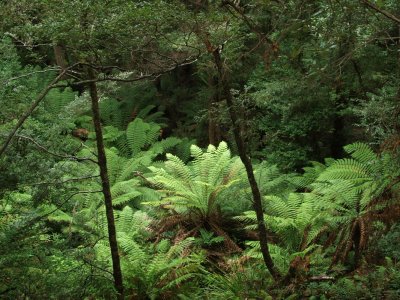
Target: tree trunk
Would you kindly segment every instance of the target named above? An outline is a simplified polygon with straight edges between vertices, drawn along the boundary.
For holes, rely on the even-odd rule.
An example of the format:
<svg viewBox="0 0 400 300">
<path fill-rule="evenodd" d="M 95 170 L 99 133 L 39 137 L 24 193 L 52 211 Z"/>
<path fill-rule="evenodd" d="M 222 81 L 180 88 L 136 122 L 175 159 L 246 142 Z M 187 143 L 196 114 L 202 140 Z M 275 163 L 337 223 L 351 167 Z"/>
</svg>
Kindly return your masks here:
<svg viewBox="0 0 400 300">
<path fill-rule="evenodd" d="M 53 48 L 55 59 L 56 64 L 63 70 L 68 67 L 68 63 L 67 63 L 65 51 L 63 46 L 59 44 L 57 44 L 53 46 Z"/>
<path fill-rule="evenodd" d="M 211 77 L 209 80 L 209 84 L 208 88 L 211 90 L 215 90 L 211 96 L 210 95 L 208 106 L 208 128 L 209 144 L 216 146 L 220 143 L 221 139 L 219 127 L 215 110 L 215 104 L 219 102 L 218 95 L 219 94 L 217 89 L 218 85 L 218 80 L 214 80 L 211 75 Z"/>
<path fill-rule="evenodd" d="M 102 189 L 106 211 L 108 230 L 108 234 L 113 268 L 114 286 L 118 293 L 118 299 L 124 299 L 123 290 L 123 281 L 120 262 L 114 217 L 112 203 L 112 198 L 108 174 L 106 157 L 102 132 L 99 108 L 98 104 L 99 100 L 97 92 L 97 87 L 95 82 L 91 82 L 89 85 L 93 118 L 93 123 L 95 128 L 97 149 L 98 153 L 98 163 L 100 170 L 100 175 L 102 183 Z M 93 70 L 89 70 L 89 75 L 91 79 L 95 79 Z"/>
<path fill-rule="evenodd" d="M 233 104 L 233 98 L 230 89 L 229 83 L 227 79 L 227 75 L 222 63 L 219 49 L 217 48 L 212 52 L 214 59 L 215 66 L 217 67 L 219 78 L 219 82 L 221 86 L 223 95 L 226 101 L 233 127 L 234 136 L 240 157 L 245 167 L 253 198 L 253 205 L 256 215 L 262 255 L 266 266 L 273 277 L 276 280 L 280 279 L 280 275 L 274 264 L 269 251 L 268 242 L 268 237 L 264 219 L 261 194 L 256 180 L 254 174 L 252 165 L 250 159 L 247 155 L 245 146 L 240 131 L 240 123 L 239 125 L 237 114 Z"/>
<path fill-rule="evenodd" d="M 355 225 L 354 233 L 352 237 L 354 246 L 354 261 L 353 268 L 354 270 L 358 268 L 360 264 L 361 254 L 361 249 L 360 245 L 361 237 L 361 232 L 359 223 L 357 220 L 357 223 Z"/>
</svg>

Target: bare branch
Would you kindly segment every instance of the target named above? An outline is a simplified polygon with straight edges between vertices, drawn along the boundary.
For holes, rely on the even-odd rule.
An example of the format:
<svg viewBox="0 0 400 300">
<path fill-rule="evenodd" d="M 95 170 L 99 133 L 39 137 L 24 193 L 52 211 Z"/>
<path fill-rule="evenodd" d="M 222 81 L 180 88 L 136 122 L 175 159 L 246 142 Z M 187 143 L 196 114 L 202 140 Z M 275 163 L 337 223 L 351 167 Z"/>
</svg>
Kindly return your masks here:
<svg viewBox="0 0 400 300">
<path fill-rule="evenodd" d="M 92 158 L 72 156 L 66 155 L 61 154 L 53 152 L 49 150 L 42 145 L 40 144 L 32 138 L 28 136 L 20 135 L 15 135 L 15 137 L 16 137 L 27 140 L 31 142 L 39 149 L 51 155 L 59 158 L 71 160 L 79 162 L 86 161 L 90 161 L 97 164 L 97 161 L 93 160 Z"/>
<path fill-rule="evenodd" d="M 32 224 L 31 222 L 35 222 L 34 223 L 48 216 L 49 216 L 58 210 L 62 207 L 73 197 L 79 194 L 87 194 L 100 193 L 103 191 L 101 190 L 95 190 L 93 191 L 78 191 L 73 193 L 63 201 L 60 205 L 56 206 L 56 208 L 49 212 L 35 218 L 30 221 L 29 223 Z"/>
<path fill-rule="evenodd" d="M 94 267 L 94 268 L 106 273 L 111 274 L 109 275 L 113 275 L 113 273 L 112 272 L 108 270 L 103 268 L 91 263 L 88 259 L 87 261 L 83 256 L 81 258 L 84 263 L 90 265 L 88 266 Z"/>
<path fill-rule="evenodd" d="M 95 190 L 91 191 L 78 191 L 71 194 L 60 204 L 54 208 L 54 209 L 49 212 L 43 214 L 32 218 L 23 225 L 17 229 L 20 231 L 24 230 L 24 229 L 32 227 L 34 224 L 45 218 L 49 216 L 61 208 L 71 199 L 75 196 L 79 194 L 87 194 L 100 193 L 103 191 L 101 190 Z M 14 237 L 18 239 L 18 234 L 15 234 Z"/>
<path fill-rule="evenodd" d="M 254 22 L 245 14 L 243 9 L 235 4 L 233 1 L 225 0 L 221 2 L 221 6 L 226 6 L 229 12 L 233 14 L 234 16 L 234 13 L 229 9 L 231 8 L 236 12 L 249 28 L 250 29 L 258 35 L 260 40 L 264 40 L 270 44 L 274 43 L 273 42 L 266 34 L 262 32 Z"/>
<path fill-rule="evenodd" d="M 155 79 L 161 76 L 162 75 L 174 70 L 179 67 L 190 65 L 194 63 L 198 60 L 198 57 L 195 58 L 191 60 L 186 60 L 182 62 L 180 62 L 173 66 L 157 73 L 145 74 L 130 79 L 126 79 L 122 78 L 106 76 L 98 78 L 85 80 L 80 81 L 71 83 L 74 85 L 84 85 L 96 82 L 111 81 L 128 83 L 133 82 L 149 79 Z M 58 85 L 54 85 L 54 87 L 66 87 L 69 85 L 60 84 Z M 97 69 L 93 66 L 91 66 L 92 69 Z"/>
<path fill-rule="evenodd" d="M 24 41 L 19 38 L 18 37 L 18 36 L 14 34 L 9 32 L 5 32 L 4 35 L 8 36 L 15 40 L 17 42 L 21 44 L 20 46 L 24 47 L 31 50 L 31 49 L 42 46 L 52 46 L 52 44 L 50 43 L 32 44 L 28 44 L 28 43 Z"/>
<path fill-rule="evenodd" d="M 400 24 L 400 18 L 399 18 L 387 11 L 383 9 L 382 9 L 375 4 L 370 2 L 371 1 L 366 0 L 362 0 L 360 1 L 368 7 L 383 15 L 389 19 L 397 23 L 398 24 Z"/>
<path fill-rule="evenodd" d="M 17 80 L 22 78 L 31 76 L 32 75 L 40 73 L 44 73 L 56 71 L 60 71 L 62 69 L 58 67 L 54 67 L 56 68 L 50 68 L 38 71 L 35 71 L 20 75 L 20 76 L 13 77 L 8 79 L 3 83 L 6 85 L 7 85 L 12 81 Z"/>
<path fill-rule="evenodd" d="M 78 177 L 71 178 L 61 181 L 41 182 L 31 183 L 23 184 L 19 184 L 19 186 L 30 186 L 49 185 L 58 185 L 66 183 L 79 181 L 92 179 L 101 177 L 99 176 L 101 175 L 90 175 L 86 176 Z"/>
<path fill-rule="evenodd" d="M 23 124 L 26 120 L 34 111 L 41 102 L 46 96 L 50 90 L 56 87 L 56 83 L 63 78 L 63 76 L 68 72 L 66 71 L 70 70 L 80 63 L 71 66 L 61 71 L 59 75 L 49 84 L 48 84 L 38 96 L 36 99 L 20 118 L 15 126 L 8 136 L 0 149 L 0 158 L 5 151 L 18 130 Z"/>
</svg>

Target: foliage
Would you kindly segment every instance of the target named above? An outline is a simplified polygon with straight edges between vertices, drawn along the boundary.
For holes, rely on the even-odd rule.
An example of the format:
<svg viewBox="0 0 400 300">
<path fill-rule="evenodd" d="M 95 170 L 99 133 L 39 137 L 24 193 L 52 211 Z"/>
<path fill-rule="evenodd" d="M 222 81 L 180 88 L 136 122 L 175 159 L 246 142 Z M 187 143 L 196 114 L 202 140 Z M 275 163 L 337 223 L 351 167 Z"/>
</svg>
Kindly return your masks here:
<svg viewBox="0 0 400 300">
<path fill-rule="evenodd" d="M 398 201 L 396 197 L 398 190 L 398 169 L 392 165 L 392 156 L 387 153 L 383 153 L 379 156 L 373 152 L 371 148 L 361 143 L 354 143 L 344 148 L 352 157 L 336 160 L 327 160 L 326 166 L 314 162 L 314 167 L 308 167 L 302 179 L 292 177 L 290 181 L 312 189 L 308 192 L 304 193 L 295 192 L 287 193 L 282 196 L 270 195 L 265 196 L 265 217 L 267 228 L 275 235 L 276 245 L 271 246 L 271 254 L 282 271 L 288 271 L 290 261 L 294 261 L 296 257 L 308 255 L 320 245 L 329 246 L 336 241 L 336 250 L 332 259 L 332 263 L 345 262 L 350 251 L 354 250 L 354 265 L 358 264 L 362 250 L 366 248 L 370 236 L 374 229 L 373 225 L 377 221 L 389 224 L 398 218 Z M 255 212 L 247 212 L 238 219 L 252 224 L 256 224 Z M 251 256 L 259 257 L 259 246 L 253 242 L 248 242 L 254 248 L 249 252 Z M 326 240 L 321 239 L 325 233 L 329 233 Z M 255 229 L 256 225 L 249 225 L 248 229 Z M 273 179 L 273 181 L 282 182 L 282 180 Z M 285 263 L 279 265 L 280 260 Z"/>
<path fill-rule="evenodd" d="M 339 258 L 343 261 L 347 256 L 350 249 L 354 246 L 356 265 L 359 253 L 366 245 L 371 227 L 374 221 L 381 220 L 388 223 L 397 214 L 398 206 L 397 199 L 393 198 L 393 190 L 398 189 L 397 179 L 399 175 L 397 169 L 393 168 L 391 155 L 387 153 L 377 156 L 366 144 L 356 143 L 344 147 L 352 158 L 338 159 L 319 175 L 314 185 L 314 190 L 325 209 L 334 209 L 330 212 L 332 216 L 327 222 L 340 238 L 339 243 L 333 261 L 336 262 Z"/>
<path fill-rule="evenodd" d="M 191 238 L 184 240 L 177 244 L 171 246 L 170 241 L 166 240 L 162 240 L 156 245 L 147 245 L 143 243 L 143 239 L 151 235 L 151 231 L 149 226 L 152 220 L 146 213 L 139 211 L 134 212 L 131 207 L 126 207 L 116 215 L 116 224 L 119 235 L 118 240 L 121 248 L 122 268 L 126 282 L 126 286 L 133 297 L 142 298 L 157 299 L 161 297 L 177 295 L 179 291 L 186 289 L 185 284 L 202 276 L 203 272 L 201 264 L 203 260 L 201 253 L 191 253 L 190 249 L 193 243 L 193 239 Z M 109 261 L 110 265 L 107 242 L 103 239 L 95 248 L 97 257 L 101 261 Z M 106 233 L 106 225 L 102 228 Z"/>
<path fill-rule="evenodd" d="M 381 234 L 375 243 L 370 247 L 369 252 L 375 261 L 380 259 L 384 259 L 388 257 L 392 259 L 396 264 L 400 259 L 400 251 L 399 253 L 400 234 L 399 226 L 398 222 L 391 226 L 389 231 L 385 232 L 385 234 Z"/>
<path fill-rule="evenodd" d="M 221 274 L 215 273 L 207 277 L 207 289 L 206 294 L 209 299 L 235 299 L 252 298 L 273 299 L 271 295 L 268 292 L 270 281 L 269 275 L 265 268 L 259 264 L 254 264 L 247 262 L 241 262 L 241 259 L 232 259 L 229 272 L 224 272 Z"/>
<path fill-rule="evenodd" d="M 303 291 L 304 295 L 312 299 L 352 299 L 356 298 L 375 299 L 395 299 L 399 297 L 399 290 L 398 279 L 400 275 L 398 266 L 389 260 L 388 261 L 386 266 L 373 267 L 369 270 L 365 270 L 365 273 L 355 274 L 349 278 L 342 278 L 335 282 L 330 283 L 311 283 L 307 285 Z"/>
<path fill-rule="evenodd" d="M 0 299 L 112 299 L 117 297 L 114 289 L 104 202 L 88 91 L 89 70 L 96 76 L 102 128 L 126 298 L 155 299 L 398 299 L 400 287 L 399 255 L 400 180 L 399 31 L 400 1 L 299 1 L 182 1 L 100 1 L 20 1 L 0 1 L 0 147 L 25 111 L 63 68 L 71 67 L 18 130 L 0 161 Z M 220 77 L 229 82 L 241 134 L 254 167 L 255 176 L 261 192 L 270 252 L 275 265 L 285 277 L 282 282 L 274 282 L 262 263 L 256 217 L 251 208 L 250 191 L 232 134 L 232 127 L 221 84 Z M 212 57 L 219 50 L 225 74 L 217 74 Z"/>
<path fill-rule="evenodd" d="M 184 226 L 182 236 L 198 234 L 201 228 L 206 229 L 223 238 L 227 249 L 238 251 L 240 249 L 226 232 L 230 217 L 246 206 L 246 199 L 240 197 L 241 190 L 236 188 L 242 181 L 243 166 L 238 158 L 232 158 L 226 143 L 222 142 L 216 147 L 210 145 L 205 152 L 195 145 L 190 148 L 193 160 L 190 164 L 186 165 L 177 157 L 169 154 L 164 168 L 149 167 L 156 175 L 151 179 L 154 185 L 160 185 L 161 201 L 148 202 L 147 204 L 168 210 L 167 216 L 160 224 L 160 232 L 168 231 L 178 225 Z M 237 203 L 232 203 L 233 191 L 236 195 L 234 200 Z"/>
</svg>

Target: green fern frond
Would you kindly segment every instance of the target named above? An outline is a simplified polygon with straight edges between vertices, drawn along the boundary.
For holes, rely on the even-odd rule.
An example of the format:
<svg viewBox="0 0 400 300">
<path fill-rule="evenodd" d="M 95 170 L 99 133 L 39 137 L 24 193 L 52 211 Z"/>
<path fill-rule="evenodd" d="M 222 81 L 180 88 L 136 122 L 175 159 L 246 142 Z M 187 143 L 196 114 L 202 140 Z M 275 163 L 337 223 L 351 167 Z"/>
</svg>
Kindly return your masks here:
<svg viewBox="0 0 400 300">
<path fill-rule="evenodd" d="M 173 137 L 168 137 L 168 138 L 152 143 L 151 150 L 152 151 L 156 154 L 160 154 L 172 149 L 173 148 L 180 144 L 181 140 L 179 138 Z"/>
<path fill-rule="evenodd" d="M 58 115 L 63 112 L 63 109 L 75 99 L 75 93 L 69 88 L 68 88 L 63 91 L 62 91 L 58 89 L 51 89 L 46 96 L 44 100 L 44 106 L 47 111 L 55 115 Z"/>
<path fill-rule="evenodd" d="M 130 123 L 129 124 L 126 131 L 126 135 L 128 144 L 130 148 L 131 153 L 136 154 L 145 146 L 148 140 L 147 133 L 150 129 L 150 125 L 147 123 L 143 122 L 143 120 L 139 118 L 136 118 L 135 120 Z"/>
<path fill-rule="evenodd" d="M 153 202 L 152 205 L 157 203 L 171 207 L 176 207 L 193 209 L 197 209 L 207 216 L 209 210 L 214 210 L 217 204 L 220 200 L 219 196 L 222 195 L 222 191 L 235 184 L 239 183 L 238 176 L 243 166 L 237 163 L 237 160 L 230 157 L 230 153 L 226 143 L 221 143 L 217 148 L 212 146 L 203 152 L 198 146 L 191 146 L 192 153 L 194 160 L 191 165 L 186 165 L 182 160 L 175 156 L 168 154 L 164 169 L 150 168 L 155 174 L 151 181 L 163 186 L 162 190 L 167 194 L 161 202 Z"/>
<path fill-rule="evenodd" d="M 378 159 L 377 155 L 375 153 L 367 144 L 358 142 L 359 143 L 354 143 L 346 146 L 345 145 L 344 150 L 352 156 L 352 158 L 360 162 L 360 163 L 367 164 L 373 163 L 374 161 Z"/>
<path fill-rule="evenodd" d="M 108 98 L 103 97 L 100 102 L 99 104 L 100 114 L 103 122 L 107 127 L 107 125 L 112 126 L 118 129 L 123 129 L 124 127 L 124 120 L 121 108 L 120 106 L 121 106 L 120 102 L 114 99 Z"/>
<path fill-rule="evenodd" d="M 178 180 L 182 180 L 184 182 L 188 182 L 192 179 L 192 175 L 189 167 L 185 165 L 185 163 L 179 158 L 178 157 L 171 154 L 167 154 L 166 157 L 167 157 L 167 161 L 165 164 L 165 166 L 168 171 L 169 172 L 174 174 L 175 175 L 174 179 Z"/>
<path fill-rule="evenodd" d="M 365 179 L 369 178 L 369 171 L 366 165 L 360 162 L 353 159 L 340 159 L 334 163 L 322 173 L 318 176 L 317 180 L 319 181 L 339 179 L 347 180 L 365 178 Z"/>
</svg>

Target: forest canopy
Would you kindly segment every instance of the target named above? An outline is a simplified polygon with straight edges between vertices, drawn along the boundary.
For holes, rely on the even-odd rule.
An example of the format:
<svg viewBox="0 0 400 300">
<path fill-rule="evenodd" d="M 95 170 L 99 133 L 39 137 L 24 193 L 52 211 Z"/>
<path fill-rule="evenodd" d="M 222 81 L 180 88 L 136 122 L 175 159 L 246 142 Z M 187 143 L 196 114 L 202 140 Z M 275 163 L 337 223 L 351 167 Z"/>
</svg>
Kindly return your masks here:
<svg viewBox="0 0 400 300">
<path fill-rule="evenodd" d="M 0 3 L 0 299 L 400 299 L 400 2 L 396 0 L 286 0 L 153 0 L 149 1 L 97 0 L 11 0 Z"/>
</svg>

